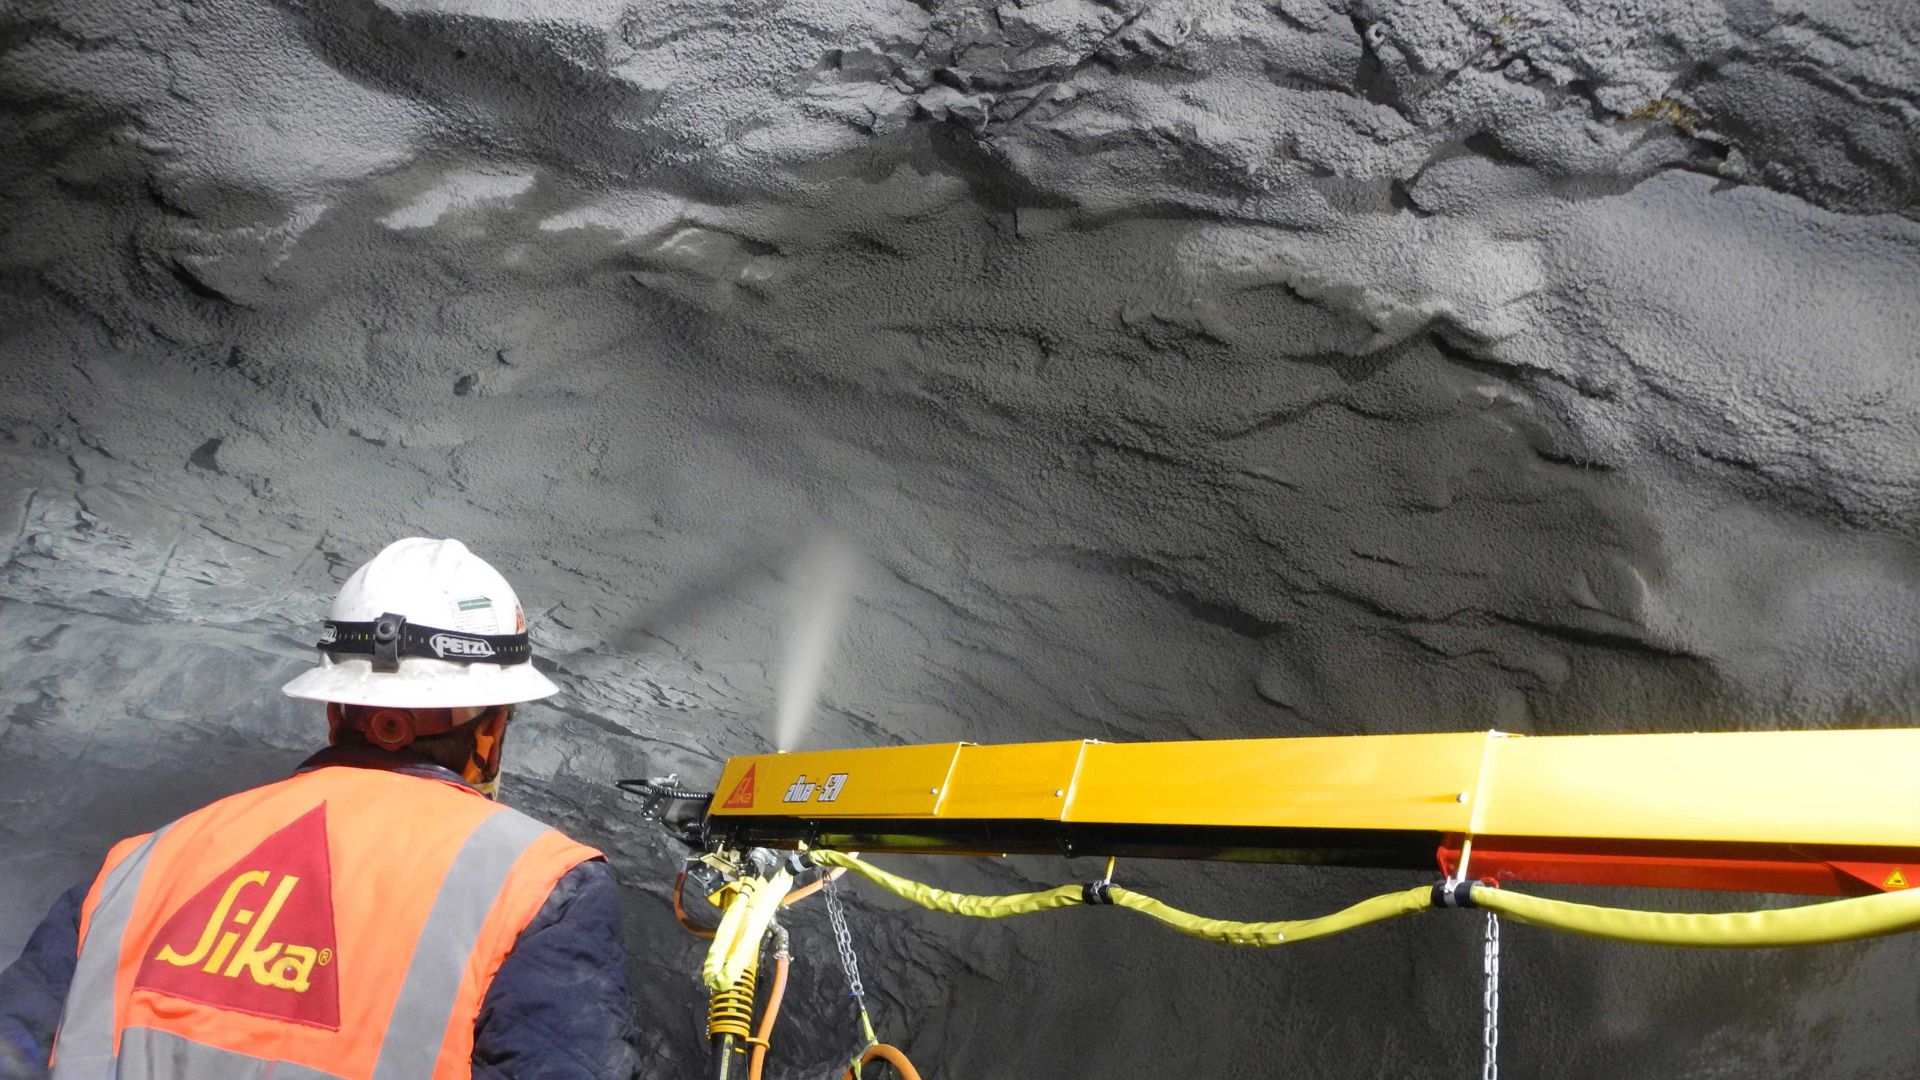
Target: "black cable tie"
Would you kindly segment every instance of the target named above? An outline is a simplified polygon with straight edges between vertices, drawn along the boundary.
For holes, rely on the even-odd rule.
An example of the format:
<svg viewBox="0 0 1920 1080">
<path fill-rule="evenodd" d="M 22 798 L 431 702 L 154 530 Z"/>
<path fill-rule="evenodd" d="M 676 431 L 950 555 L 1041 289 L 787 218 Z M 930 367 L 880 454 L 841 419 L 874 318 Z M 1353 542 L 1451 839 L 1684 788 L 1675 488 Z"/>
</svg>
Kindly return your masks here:
<svg viewBox="0 0 1920 1080">
<path fill-rule="evenodd" d="M 1469 881 L 1443 881 L 1434 885 L 1432 889 L 1431 906 L 1437 908 L 1474 908 L 1478 907 L 1471 894 L 1476 883 Z"/>
<path fill-rule="evenodd" d="M 1113 905 L 1114 901 L 1110 895 L 1111 881 L 1104 879 L 1087 882 L 1083 886 L 1083 903 L 1090 905 Z"/>
</svg>

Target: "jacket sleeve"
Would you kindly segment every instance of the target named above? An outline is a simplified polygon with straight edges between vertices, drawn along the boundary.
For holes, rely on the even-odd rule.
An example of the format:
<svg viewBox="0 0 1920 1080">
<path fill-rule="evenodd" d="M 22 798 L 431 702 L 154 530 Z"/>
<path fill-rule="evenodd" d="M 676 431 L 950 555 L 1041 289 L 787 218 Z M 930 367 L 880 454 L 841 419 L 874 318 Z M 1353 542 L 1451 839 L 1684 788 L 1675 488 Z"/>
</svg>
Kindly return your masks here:
<svg viewBox="0 0 1920 1080">
<path fill-rule="evenodd" d="M 20 957 L 0 974 L 0 1079 L 45 1077 L 46 1066 L 76 965 L 81 911 L 90 883 L 84 882 L 60 896 L 31 935 Z"/>
<path fill-rule="evenodd" d="M 639 1076 L 638 1033 L 621 930 L 618 889 L 607 863 L 594 859 L 577 867 L 562 878 L 502 964 L 484 998 L 476 1025 L 471 1074 L 478 1080 L 628 1080 Z"/>
</svg>

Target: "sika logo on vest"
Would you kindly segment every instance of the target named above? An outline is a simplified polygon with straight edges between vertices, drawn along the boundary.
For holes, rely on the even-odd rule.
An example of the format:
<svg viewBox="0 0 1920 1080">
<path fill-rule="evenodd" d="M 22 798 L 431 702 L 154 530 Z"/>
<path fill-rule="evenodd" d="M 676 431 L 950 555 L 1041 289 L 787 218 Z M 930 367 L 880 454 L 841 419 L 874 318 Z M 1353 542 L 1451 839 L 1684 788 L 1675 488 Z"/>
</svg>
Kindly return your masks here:
<svg viewBox="0 0 1920 1080">
<path fill-rule="evenodd" d="M 324 804 L 272 835 L 174 912 L 148 946 L 135 986 L 195 1001 L 332 1029 L 339 1026 L 334 926 Z"/>
<path fill-rule="evenodd" d="M 232 911 L 251 886 L 268 886 L 274 881 L 270 872 L 256 869 L 236 876 L 209 918 L 191 952 L 184 955 L 164 944 L 154 959 L 182 967 L 197 966 L 212 953 L 203 970 L 233 979 L 245 972 L 258 984 L 303 992 L 309 990 L 312 968 L 330 961 L 332 949 L 266 941 L 274 923 L 301 879 L 283 874 L 259 913 L 248 908 Z M 236 927 L 248 928 L 245 942 L 235 951 L 242 929 L 219 933 L 228 923 L 229 916 Z M 219 969 L 230 953 L 233 958 L 223 971 Z"/>
</svg>

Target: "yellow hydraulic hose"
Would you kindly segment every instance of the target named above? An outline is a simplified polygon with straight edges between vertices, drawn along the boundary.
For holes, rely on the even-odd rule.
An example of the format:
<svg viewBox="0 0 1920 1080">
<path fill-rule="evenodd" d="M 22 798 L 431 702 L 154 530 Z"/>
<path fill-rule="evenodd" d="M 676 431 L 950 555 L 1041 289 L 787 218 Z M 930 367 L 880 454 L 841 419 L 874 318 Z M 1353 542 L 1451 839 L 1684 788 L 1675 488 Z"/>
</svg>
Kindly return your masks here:
<svg viewBox="0 0 1920 1080">
<path fill-rule="evenodd" d="M 1375 897 L 1325 917 L 1295 921 L 1241 922 L 1203 918 L 1174 908 L 1160 901 L 1118 886 L 1108 885 L 1102 890 L 1112 904 L 1137 911 L 1191 936 L 1228 944 L 1269 946 L 1321 937 L 1379 921 L 1425 910 L 1431 905 L 1431 888 L 1426 886 Z M 812 851 L 807 854 L 815 864 L 850 869 L 904 899 L 930 909 L 981 918 L 995 918 L 1085 904 L 1085 886 L 1062 886 L 1046 891 L 990 897 L 951 892 L 906 879 L 840 852 Z"/>
<path fill-rule="evenodd" d="M 900 898 L 933 910 L 980 918 L 998 918 L 1084 904 L 1111 904 L 1140 912 L 1190 936 L 1234 945 L 1271 946 L 1328 936 L 1377 922 L 1438 907 L 1480 907 L 1520 922 L 1609 940 L 1689 947 L 1759 947 L 1819 944 L 1871 937 L 1920 928 L 1920 888 L 1779 910 L 1720 914 L 1662 913 L 1609 908 L 1548 899 L 1465 882 L 1422 886 L 1377 896 L 1321 918 L 1288 921 L 1244 922 L 1202 918 L 1106 881 L 1010 895 L 982 896 L 944 890 L 882 870 L 850 854 L 816 849 L 807 855 L 816 865 L 854 871 Z M 877 1043 L 863 1006 L 860 1016 L 869 1046 L 842 1080 L 858 1080 L 860 1066 L 878 1059 L 894 1065 L 909 1080 L 920 1076 L 898 1050 Z M 779 899 L 748 892 L 729 907 L 729 919 L 748 903 L 774 911 Z M 708 984 L 713 985 L 715 958 L 730 929 L 724 918 L 709 961 Z M 788 884 L 782 880 L 770 891 L 785 895 Z M 761 1037 L 772 1027 L 770 1014 Z"/>
<path fill-rule="evenodd" d="M 792 876 L 783 868 L 768 879 L 741 879 L 740 892 L 729 902 L 718 926 L 702 967 L 702 979 L 711 992 L 722 992 L 733 986 L 756 964 L 761 943 L 791 886 Z"/>
<path fill-rule="evenodd" d="M 1489 888 L 1474 888 L 1472 903 L 1519 922 L 1610 940 L 1662 945 L 1701 947 L 1771 947 L 1822 944 L 1879 936 L 1920 928 L 1920 888 L 1774 910 L 1719 914 L 1699 914 L 1635 911 L 1573 903 Z"/>
<path fill-rule="evenodd" d="M 854 856 L 834 851 L 810 850 L 806 856 L 817 865 L 852 870 L 902 898 L 929 909 L 980 918 L 998 918 L 1083 904 L 1082 887 L 1078 885 L 1061 886 L 1044 891 L 996 896 L 982 896 L 953 892 L 910 880 L 880 869 Z"/>
<path fill-rule="evenodd" d="M 1107 887 L 1113 903 L 1147 915 L 1187 935 L 1226 944 L 1257 946 L 1271 946 L 1328 936 L 1376 922 L 1427 910 L 1431 905 L 1431 888 L 1426 886 L 1376 896 L 1326 916 L 1294 921 L 1244 922 L 1204 918 L 1174 908 L 1155 899 L 1115 886 Z"/>
<path fill-rule="evenodd" d="M 1265 946 L 1308 940 L 1441 905 L 1444 893 L 1467 894 L 1459 906 L 1477 906 L 1524 923 L 1616 941 L 1694 947 L 1770 947 L 1830 943 L 1920 929 L 1920 888 L 1772 911 L 1719 914 L 1688 914 L 1637 911 L 1571 903 L 1481 886 L 1461 886 L 1450 889 L 1425 886 L 1377 896 L 1327 916 L 1297 921 L 1240 922 L 1202 918 L 1116 885 L 1064 886 L 1044 891 L 1000 896 L 976 896 L 943 890 L 884 871 L 848 854 L 812 850 L 807 856 L 818 865 L 850 869 L 905 900 L 933 910 L 984 918 L 996 918 L 1102 901 L 1136 910 L 1190 936 L 1229 944 Z"/>
</svg>

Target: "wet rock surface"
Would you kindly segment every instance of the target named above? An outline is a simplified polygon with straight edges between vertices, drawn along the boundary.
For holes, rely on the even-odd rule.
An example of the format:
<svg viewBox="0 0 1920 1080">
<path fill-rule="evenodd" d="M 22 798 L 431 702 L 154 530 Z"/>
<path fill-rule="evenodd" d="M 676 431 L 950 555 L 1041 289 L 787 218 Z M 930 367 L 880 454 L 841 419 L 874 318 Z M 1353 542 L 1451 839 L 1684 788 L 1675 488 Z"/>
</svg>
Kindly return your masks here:
<svg viewBox="0 0 1920 1080">
<path fill-rule="evenodd" d="M 727 754 L 768 749 L 795 562 L 813 535 L 841 535 L 862 552 L 852 604 L 806 745 L 1501 729 L 1540 733 L 1913 723 L 1919 698 L 1920 20 L 1902 3 L 884 3 L 302 0 L 59 4 L 19 0 L 0 11 L 0 276 L 0 801 L 0 957 L 113 840 L 290 767 L 314 743 L 321 719 L 276 692 L 309 658 L 314 622 L 350 568 L 400 534 L 460 535 L 514 580 L 562 696 L 516 721 L 506 798 L 607 849 L 628 886 L 634 965 L 660 1075 L 693 1075 L 703 1054 L 693 942 L 674 927 L 664 897 L 679 853 L 633 820 L 610 780 L 653 772 L 710 778 Z M 1215 950 L 1100 911 L 964 926 L 855 891 L 850 900 L 881 1029 L 950 1076 L 1465 1075 L 1478 1060 L 1477 924 L 1437 916 L 1273 954 Z M 1602 946 L 1509 929 L 1504 1052 L 1512 1075 L 1850 1077 L 1905 1073 L 1917 1054 L 1909 940 L 1801 952 L 1706 955 Z M 1319 912 L 1405 879 L 1339 871 L 1135 865 L 1130 881 L 1219 915 Z M 820 1075 L 855 1044 L 822 911 L 801 912 L 799 965 L 775 1075 Z M 914 868 L 964 887 L 1008 889 L 1092 872 L 1043 860 Z M 1628 902 L 1744 905 L 1752 898 L 1633 897 Z"/>
</svg>

